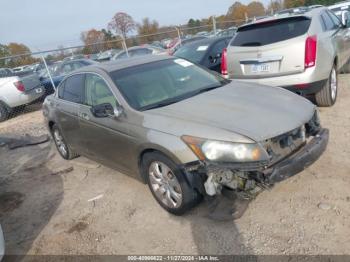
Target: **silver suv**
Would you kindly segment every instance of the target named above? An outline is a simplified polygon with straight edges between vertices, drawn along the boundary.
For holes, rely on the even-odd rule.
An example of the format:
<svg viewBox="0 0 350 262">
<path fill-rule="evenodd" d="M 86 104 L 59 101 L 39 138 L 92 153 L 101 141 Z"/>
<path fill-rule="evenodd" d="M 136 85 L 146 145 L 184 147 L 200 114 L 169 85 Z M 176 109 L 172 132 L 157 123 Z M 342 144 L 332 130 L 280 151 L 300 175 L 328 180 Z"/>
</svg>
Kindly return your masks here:
<svg viewBox="0 0 350 262">
<path fill-rule="evenodd" d="M 347 63 L 350 53 L 349 22 L 345 26 L 337 16 L 326 8 L 319 8 L 307 9 L 297 13 L 279 15 L 241 26 L 227 48 L 223 55 L 225 60 L 223 64 L 222 73 L 228 75 L 229 78 L 245 80 L 273 86 L 280 86 L 304 96 L 314 95 L 318 106 L 331 106 L 335 103 L 337 95 L 337 72 Z"/>
</svg>

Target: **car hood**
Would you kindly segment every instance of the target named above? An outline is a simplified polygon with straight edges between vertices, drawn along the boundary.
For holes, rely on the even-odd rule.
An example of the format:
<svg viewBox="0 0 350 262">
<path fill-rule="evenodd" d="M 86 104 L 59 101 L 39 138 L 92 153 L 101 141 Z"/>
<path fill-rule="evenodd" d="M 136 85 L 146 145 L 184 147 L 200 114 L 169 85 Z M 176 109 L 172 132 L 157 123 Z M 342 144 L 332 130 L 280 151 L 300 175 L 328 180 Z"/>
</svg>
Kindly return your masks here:
<svg viewBox="0 0 350 262">
<path fill-rule="evenodd" d="M 262 141 L 279 135 L 294 129 L 309 121 L 313 115 L 316 107 L 308 100 L 282 88 L 265 86 L 258 84 L 248 83 L 236 81 L 232 82 L 220 88 L 215 89 L 170 105 L 150 110 L 144 112 L 146 120 L 144 124 L 150 128 L 156 129 L 160 131 L 177 135 L 199 135 L 209 138 L 214 137 L 219 140 L 227 139 L 227 132 L 238 134 L 256 141 Z M 225 137 L 220 137 L 219 131 L 224 131 Z"/>
</svg>

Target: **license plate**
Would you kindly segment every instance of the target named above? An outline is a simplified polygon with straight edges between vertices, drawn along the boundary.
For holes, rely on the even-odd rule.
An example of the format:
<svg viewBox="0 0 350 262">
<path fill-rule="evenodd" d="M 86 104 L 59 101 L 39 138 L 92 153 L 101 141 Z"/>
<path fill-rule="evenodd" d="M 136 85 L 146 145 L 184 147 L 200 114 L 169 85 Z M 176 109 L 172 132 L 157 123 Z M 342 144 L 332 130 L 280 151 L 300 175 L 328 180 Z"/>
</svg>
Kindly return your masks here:
<svg viewBox="0 0 350 262">
<path fill-rule="evenodd" d="M 252 73 L 257 73 L 270 72 L 270 65 L 265 63 L 261 64 L 253 64 L 251 68 Z"/>
<path fill-rule="evenodd" d="M 35 91 L 37 94 L 42 93 L 42 88 L 36 88 Z"/>
</svg>

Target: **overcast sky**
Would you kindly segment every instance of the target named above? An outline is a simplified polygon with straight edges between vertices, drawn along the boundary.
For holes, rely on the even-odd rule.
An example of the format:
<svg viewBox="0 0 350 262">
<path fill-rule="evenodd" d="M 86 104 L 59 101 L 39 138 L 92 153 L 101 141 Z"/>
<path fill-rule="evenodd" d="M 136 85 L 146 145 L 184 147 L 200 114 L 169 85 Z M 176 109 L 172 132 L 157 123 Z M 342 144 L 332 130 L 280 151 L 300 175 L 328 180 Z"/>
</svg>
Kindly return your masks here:
<svg viewBox="0 0 350 262">
<path fill-rule="evenodd" d="M 93 28 L 100 29 L 105 28 L 112 17 L 117 12 L 122 11 L 131 15 L 135 21 L 141 21 L 142 18 L 149 17 L 158 21 L 161 25 L 180 24 L 186 23 L 189 18 L 200 18 L 207 17 L 213 14 L 218 15 L 226 13 L 229 6 L 233 4 L 234 0 L 1 0 L 0 23 L 0 44 L 7 44 L 10 42 L 18 42 L 26 44 L 34 51 L 55 48 L 59 45 L 70 46 L 80 44 L 80 33 Z M 246 3 L 250 0 L 243 0 L 242 3 Z"/>
</svg>

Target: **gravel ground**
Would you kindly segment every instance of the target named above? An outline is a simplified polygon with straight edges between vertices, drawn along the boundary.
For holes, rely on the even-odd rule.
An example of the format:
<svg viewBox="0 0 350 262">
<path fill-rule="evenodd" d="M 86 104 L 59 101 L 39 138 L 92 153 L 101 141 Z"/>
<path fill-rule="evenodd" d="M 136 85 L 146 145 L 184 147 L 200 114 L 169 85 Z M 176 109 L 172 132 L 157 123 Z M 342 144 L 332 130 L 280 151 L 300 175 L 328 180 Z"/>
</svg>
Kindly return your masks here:
<svg viewBox="0 0 350 262">
<path fill-rule="evenodd" d="M 51 143 L 8 151 L 0 146 L 0 219 L 6 239 L 6 249 L 8 254 L 214 254 L 350 254 L 350 225 L 348 220 L 350 213 L 350 149 L 349 145 L 350 133 L 350 75 L 341 75 L 338 100 L 334 108 L 320 108 L 321 120 L 324 126 L 330 129 L 331 135 L 329 145 L 324 155 L 313 165 L 302 173 L 279 184 L 270 190 L 262 193 L 252 202 L 242 218 L 234 221 L 224 222 L 212 221 L 206 217 L 206 206 L 204 202 L 182 217 L 172 216 L 160 208 L 145 185 L 120 173 L 81 157 L 72 161 L 62 161 Z M 0 125 L 0 134 L 22 135 L 26 133 L 39 135 L 45 133 L 42 115 L 37 106 L 25 114 L 18 115 Z"/>
</svg>

